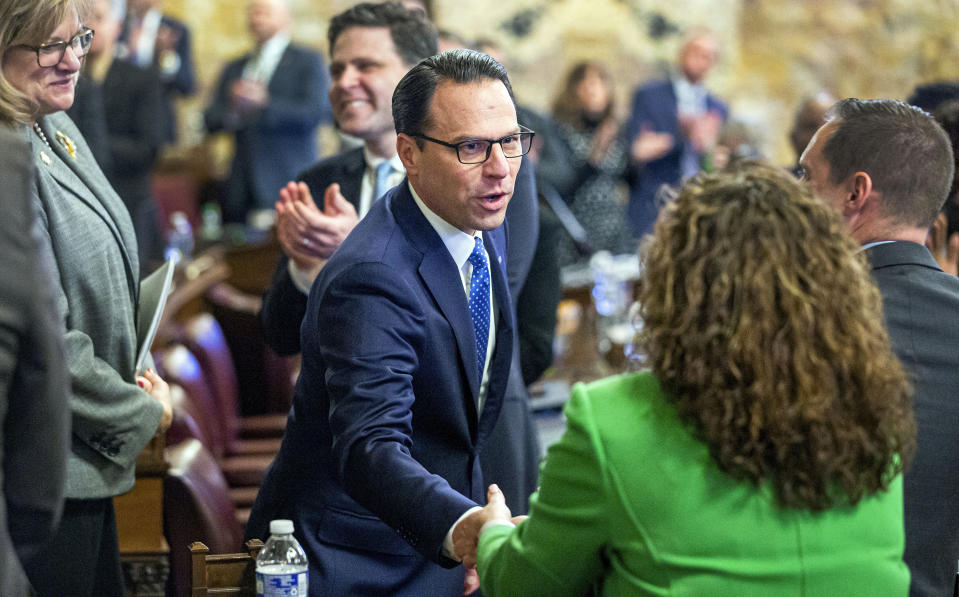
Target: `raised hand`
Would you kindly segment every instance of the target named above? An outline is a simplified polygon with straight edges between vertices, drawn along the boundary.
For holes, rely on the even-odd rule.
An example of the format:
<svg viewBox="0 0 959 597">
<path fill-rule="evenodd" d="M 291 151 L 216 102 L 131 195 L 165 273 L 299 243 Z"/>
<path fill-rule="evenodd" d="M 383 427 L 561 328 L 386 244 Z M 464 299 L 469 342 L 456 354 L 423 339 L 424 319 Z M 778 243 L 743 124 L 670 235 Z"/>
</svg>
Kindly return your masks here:
<svg viewBox="0 0 959 597">
<path fill-rule="evenodd" d="M 649 162 L 664 156 L 674 147 L 675 140 L 671 134 L 667 133 L 659 133 L 655 131 L 647 124 L 643 124 L 640 131 L 632 142 L 631 149 L 631 155 L 634 161 L 639 162 Z"/>
</svg>

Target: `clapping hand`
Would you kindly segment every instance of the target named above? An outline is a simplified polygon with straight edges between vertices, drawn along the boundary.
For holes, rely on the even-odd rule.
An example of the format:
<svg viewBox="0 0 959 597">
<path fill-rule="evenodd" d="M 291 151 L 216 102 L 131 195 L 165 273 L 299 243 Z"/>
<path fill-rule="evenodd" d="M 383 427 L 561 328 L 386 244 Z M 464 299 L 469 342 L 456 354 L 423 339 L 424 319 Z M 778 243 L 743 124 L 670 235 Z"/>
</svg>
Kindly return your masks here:
<svg viewBox="0 0 959 597">
<path fill-rule="evenodd" d="M 698 116 L 680 118 L 681 125 L 693 148 L 699 153 L 707 153 L 712 151 L 717 145 L 720 131 L 723 123 L 722 118 L 718 112 L 712 110 Z"/>
<path fill-rule="evenodd" d="M 660 133 L 655 131 L 647 124 L 643 124 L 640 131 L 632 142 L 631 149 L 631 155 L 634 161 L 642 163 L 649 162 L 660 158 L 667 154 L 673 147 L 675 143 L 673 136 L 668 133 Z"/>
<path fill-rule="evenodd" d="M 358 217 L 354 207 L 340 192 L 340 186 L 334 182 L 326 190 L 324 198 L 324 210 L 320 210 L 315 203 L 307 185 L 302 182 L 297 183 L 291 182 L 280 191 L 280 201 L 276 203 L 277 215 L 277 231 L 279 240 L 286 254 L 293 260 L 297 267 L 304 271 L 318 271 L 327 258 L 335 251 L 358 222 Z"/>
<path fill-rule="evenodd" d="M 264 108 L 269 103 L 269 94 L 266 85 L 260 82 L 242 79 L 237 79 L 232 84 L 230 89 L 231 93 L 231 105 L 233 109 L 239 117 L 244 118 Z"/>
</svg>

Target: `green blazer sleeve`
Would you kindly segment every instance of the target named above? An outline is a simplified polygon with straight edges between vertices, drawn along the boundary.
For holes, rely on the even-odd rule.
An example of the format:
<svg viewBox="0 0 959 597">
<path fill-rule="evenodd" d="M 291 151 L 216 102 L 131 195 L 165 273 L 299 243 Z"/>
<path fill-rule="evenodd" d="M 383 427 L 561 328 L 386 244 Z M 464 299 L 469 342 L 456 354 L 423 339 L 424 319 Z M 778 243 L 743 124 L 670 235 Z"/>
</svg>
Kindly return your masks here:
<svg viewBox="0 0 959 597">
<path fill-rule="evenodd" d="M 568 422 L 566 432 L 559 442 L 550 448 L 547 462 L 542 469 L 540 490 L 531 501 L 531 518 L 518 526 L 514 533 L 510 527 L 492 527 L 483 534 L 478 547 L 478 568 L 484 593 L 492 595 L 584 595 L 603 571 L 602 551 L 609 535 L 608 525 L 616 523 L 610 516 L 616 505 L 608 499 L 608 481 L 605 477 L 604 456 L 584 386 L 578 385 L 564 409 Z"/>
</svg>

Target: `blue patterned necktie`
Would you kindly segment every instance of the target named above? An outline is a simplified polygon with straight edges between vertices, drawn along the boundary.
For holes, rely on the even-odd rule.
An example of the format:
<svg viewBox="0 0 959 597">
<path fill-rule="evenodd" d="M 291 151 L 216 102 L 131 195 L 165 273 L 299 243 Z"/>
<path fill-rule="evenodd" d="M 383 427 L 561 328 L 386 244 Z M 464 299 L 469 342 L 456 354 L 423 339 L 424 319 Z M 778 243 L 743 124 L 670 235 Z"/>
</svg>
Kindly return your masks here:
<svg viewBox="0 0 959 597">
<path fill-rule="evenodd" d="M 469 307 L 476 337 L 477 357 L 479 379 L 482 383 L 488 343 L 490 323 L 490 280 L 488 263 L 481 238 L 476 237 L 474 249 L 468 259 L 473 268 L 470 284 L 469 301 Z"/>
<path fill-rule="evenodd" d="M 385 160 L 376 167 L 376 179 L 372 198 L 372 202 L 374 202 L 383 196 L 390 189 L 389 181 L 389 177 L 393 171 L 393 167 L 389 160 Z"/>
</svg>

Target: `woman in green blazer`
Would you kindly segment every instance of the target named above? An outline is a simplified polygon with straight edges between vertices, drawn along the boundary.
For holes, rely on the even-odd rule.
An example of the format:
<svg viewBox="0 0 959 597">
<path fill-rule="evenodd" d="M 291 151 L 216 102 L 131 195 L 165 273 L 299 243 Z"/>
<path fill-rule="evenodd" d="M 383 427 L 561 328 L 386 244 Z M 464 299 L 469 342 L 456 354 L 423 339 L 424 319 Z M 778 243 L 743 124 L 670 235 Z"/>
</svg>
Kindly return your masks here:
<svg viewBox="0 0 959 597">
<path fill-rule="evenodd" d="M 907 595 L 910 575 L 904 561 L 901 472 L 913 449 L 915 432 L 908 386 L 882 325 L 880 299 L 860 256 L 836 214 L 780 170 L 752 163 L 727 174 L 701 176 L 688 183 L 657 225 L 654 239 L 645 255 L 644 283 L 640 298 L 644 346 L 652 370 L 577 386 L 565 409 L 569 425 L 562 439 L 550 449 L 528 517 L 514 528 L 501 494 L 492 485 L 487 506 L 462 521 L 454 535 L 455 547 L 467 566 L 476 563 L 485 595 L 731 595 Z"/>
</svg>

